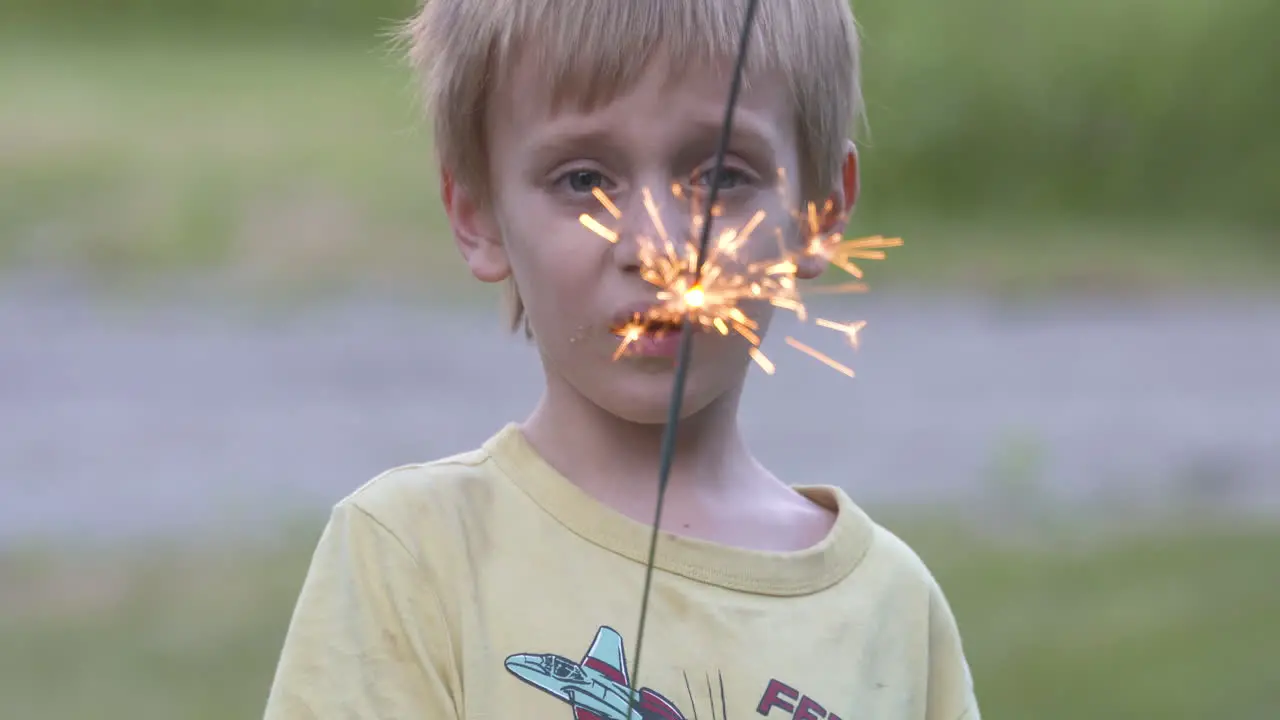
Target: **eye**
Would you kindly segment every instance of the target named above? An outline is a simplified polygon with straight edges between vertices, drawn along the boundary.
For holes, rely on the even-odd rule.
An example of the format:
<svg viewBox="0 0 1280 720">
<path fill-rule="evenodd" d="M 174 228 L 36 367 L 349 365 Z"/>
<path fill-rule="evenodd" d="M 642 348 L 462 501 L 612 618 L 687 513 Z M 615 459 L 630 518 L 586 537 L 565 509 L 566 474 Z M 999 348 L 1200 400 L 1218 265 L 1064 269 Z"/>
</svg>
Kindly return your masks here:
<svg viewBox="0 0 1280 720">
<path fill-rule="evenodd" d="M 565 187 L 573 193 L 590 194 L 592 190 L 596 188 L 607 189 L 609 182 L 601 172 L 590 169 L 582 168 L 568 171 L 557 179 L 557 184 Z"/>
<path fill-rule="evenodd" d="M 720 190 L 730 190 L 751 183 L 752 179 L 746 172 L 729 167 L 722 167 L 717 177 L 713 178 L 714 171 L 710 169 L 695 174 L 694 181 L 697 187 L 710 187 L 714 180 Z"/>
</svg>

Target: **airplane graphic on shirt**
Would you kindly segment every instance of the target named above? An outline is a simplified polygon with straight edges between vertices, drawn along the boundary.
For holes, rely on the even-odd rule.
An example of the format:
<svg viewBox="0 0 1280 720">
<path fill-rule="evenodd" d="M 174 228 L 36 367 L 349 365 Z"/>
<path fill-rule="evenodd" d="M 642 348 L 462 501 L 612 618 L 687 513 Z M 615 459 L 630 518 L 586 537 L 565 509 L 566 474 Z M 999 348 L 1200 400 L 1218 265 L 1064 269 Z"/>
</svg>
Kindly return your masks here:
<svg viewBox="0 0 1280 720">
<path fill-rule="evenodd" d="M 589 649 L 579 662 L 552 653 L 524 653 L 509 655 L 504 664 L 507 670 L 521 680 L 557 698 L 572 708 L 574 720 L 687 720 L 675 704 L 662 695 L 648 688 L 641 688 L 635 692 L 635 704 L 631 705 L 632 696 L 621 636 L 611 628 L 602 625 L 598 630 Z"/>
</svg>

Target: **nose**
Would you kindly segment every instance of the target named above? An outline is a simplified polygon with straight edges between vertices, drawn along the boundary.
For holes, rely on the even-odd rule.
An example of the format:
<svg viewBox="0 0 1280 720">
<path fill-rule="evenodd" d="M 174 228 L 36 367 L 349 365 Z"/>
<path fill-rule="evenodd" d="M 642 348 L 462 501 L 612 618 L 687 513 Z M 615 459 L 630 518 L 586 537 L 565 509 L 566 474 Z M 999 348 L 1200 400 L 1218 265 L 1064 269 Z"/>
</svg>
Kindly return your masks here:
<svg viewBox="0 0 1280 720">
<path fill-rule="evenodd" d="M 668 241 L 680 254 L 684 253 L 690 230 L 690 219 L 686 202 L 682 202 L 670 189 L 654 189 L 647 186 L 640 191 L 630 195 L 618 221 L 618 239 L 614 249 L 615 265 L 624 272 L 637 273 L 643 266 L 645 252 L 657 252 L 665 255 Z"/>
<path fill-rule="evenodd" d="M 634 274 L 639 272 L 641 266 L 640 251 L 641 243 L 646 241 L 636 233 L 630 227 L 619 229 L 613 248 L 613 260 L 616 267 L 623 272 L 629 274 Z M 621 224 L 632 225 L 630 221 L 620 221 Z"/>
</svg>

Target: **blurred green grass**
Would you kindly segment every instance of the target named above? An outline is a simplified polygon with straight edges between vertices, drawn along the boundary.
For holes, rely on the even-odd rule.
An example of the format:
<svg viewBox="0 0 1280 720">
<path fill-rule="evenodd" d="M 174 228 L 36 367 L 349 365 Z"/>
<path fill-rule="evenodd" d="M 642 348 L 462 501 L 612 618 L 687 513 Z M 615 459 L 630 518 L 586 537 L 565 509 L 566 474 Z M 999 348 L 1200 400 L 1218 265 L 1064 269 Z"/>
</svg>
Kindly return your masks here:
<svg viewBox="0 0 1280 720">
<path fill-rule="evenodd" d="M 58 35 L 5 36 L 0 51 L 0 270 L 48 269 L 121 284 L 207 272 L 264 286 L 369 283 L 455 292 L 472 287 L 453 248 L 437 200 L 433 155 L 408 72 L 376 36 L 345 42 L 135 31 L 112 43 Z M 931 84 L 914 93 L 888 87 L 889 79 L 941 82 L 925 61 L 902 55 L 901 18 L 876 19 L 872 8 L 867 42 L 873 135 L 864 151 L 866 194 L 851 233 L 905 236 L 908 244 L 869 269 L 872 285 L 1011 293 L 1168 291 L 1188 288 L 1271 288 L 1280 262 L 1280 242 L 1266 212 L 1249 214 L 1213 195 L 1193 205 L 1179 202 L 1196 188 L 1169 188 L 1165 210 L 1153 212 L 1133 187 L 1168 180 L 1169 168 L 1143 165 L 1145 156 L 1116 152 L 1112 168 L 1098 168 L 1097 182 L 1130 179 L 1103 194 L 1131 209 L 1123 213 L 1091 201 L 1058 138 L 1045 136 L 1044 108 L 1026 109 L 1026 91 L 1001 106 L 987 95 L 1014 82 L 993 75 L 965 112 L 991 114 L 992 132 L 1004 132 L 1005 143 L 963 128 L 939 128 Z M 1044 150 L 1033 175 L 1017 159 L 1030 150 L 999 150 L 1017 143 Z M 1238 176 L 1205 185 L 1243 187 Z M 1254 146 L 1255 160 L 1280 145 Z M 1026 128 L 994 127 L 1025 118 Z"/>
<path fill-rule="evenodd" d="M 887 525 L 914 545 L 940 578 L 959 617 L 986 716 L 1051 720 L 1156 718 L 1178 720 L 1273 718 L 1280 701 L 1274 659 L 1280 628 L 1273 615 L 1280 600 L 1280 579 L 1272 570 L 1280 549 L 1280 526 L 1273 522 L 1182 518 L 1162 523 L 1129 522 L 1129 527 L 1105 529 L 1084 522 L 1062 525 L 1054 535 L 997 539 L 959 523 L 906 513 Z M 312 527 L 283 543 L 233 544 L 116 553 L 92 552 L 74 558 L 32 552 L 0 556 L 0 693 L 11 717 L 164 719 L 252 717 L 260 713 L 295 595 L 304 573 L 316 529 Z"/>
<path fill-rule="evenodd" d="M 1273 189 L 1280 185 L 1280 110 L 1272 90 L 1280 65 L 1273 29 L 1280 24 L 1280 5 L 1271 0 L 1086 0 L 1052 3 L 1003 0 L 854 2 L 864 38 L 864 73 L 873 134 L 867 158 L 869 207 L 902 214 L 937 213 L 998 217 L 1007 214 L 1164 218 L 1175 228 L 1187 220 L 1208 221 L 1228 236 L 1239 226 L 1277 230 L 1280 216 Z M 109 3 L 78 0 L 8 0 L 1 10 L 14 37 L 66 37 L 83 58 L 93 46 L 124 46 L 168 37 L 173 45 L 166 59 L 182 64 L 192 58 L 191 41 L 303 48 L 317 55 L 344 45 L 366 47 L 412 13 L 419 0 L 115 0 Z M 309 83 L 305 61 L 295 67 L 299 82 Z"/>
<path fill-rule="evenodd" d="M 420 130 L 407 78 L 391 58 L 371 50 L 282 48 L 267 45 L 159 41 L 85 50 L 72 44 L 18 41 L 0 44 L 0 179 L 0 261 L 13 266 L 46 266 L 94 274 L 131 276 L 214 267 L 231 274 L 267 278 L 338 273 L 375 265 L 385 273 L 409 265 L 436 282 L 449 276 L 433 268 L 452 247 L 443 229 L 434 188 L 430 147 Z"/>
</svg>

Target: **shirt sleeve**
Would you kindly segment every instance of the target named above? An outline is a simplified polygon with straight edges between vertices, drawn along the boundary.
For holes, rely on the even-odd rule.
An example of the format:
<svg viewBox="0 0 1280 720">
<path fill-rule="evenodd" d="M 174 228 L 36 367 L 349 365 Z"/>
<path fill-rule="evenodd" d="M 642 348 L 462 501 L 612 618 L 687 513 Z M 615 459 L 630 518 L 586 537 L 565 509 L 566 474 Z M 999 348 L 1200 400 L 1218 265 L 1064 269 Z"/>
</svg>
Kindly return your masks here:
<svg viewBox="0 0 1280 720">
<path fill-rule="evenodd" d="M 402 543 L 373 517 L 348 500 L 336 505 L 319 541 L 292 617 L 266 705 L 265 720 L 387 720 L 408 718 L 438 720 L 457 718 L 458 675 L 442 607 L 426 576 Z"/>
<path fill-rule="evenodd" d="M 927 720 L 981 720 L 970 669 L 963 651 L 958 625 L 949 604 L 938 583 L 932 582 L 930 605 L 929 658 L 929 678 L 927 708 Z"/>
</svg>

